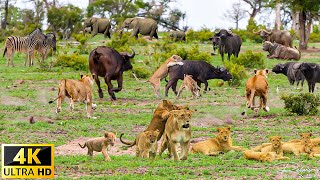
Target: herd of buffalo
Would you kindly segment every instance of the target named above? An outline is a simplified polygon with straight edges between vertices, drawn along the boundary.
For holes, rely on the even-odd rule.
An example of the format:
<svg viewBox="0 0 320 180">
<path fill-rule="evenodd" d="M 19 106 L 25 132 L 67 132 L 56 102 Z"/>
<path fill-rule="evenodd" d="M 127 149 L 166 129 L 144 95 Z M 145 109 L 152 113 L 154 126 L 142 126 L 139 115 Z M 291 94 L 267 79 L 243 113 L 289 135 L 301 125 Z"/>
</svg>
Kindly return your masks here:
<svg viewBox="0 0 320 180">
<path fill-rule="evenodd" d="M 90 71 L 104 78 L 108 88 L 108 92 L 112 99 L 116 99 L 114 92 L 121 92 L 123 79 L 122 76 L 123 72 L 133 68 L 129 59 L 134 57 L 135 53 L 131 54 L 124 52 L 118 52 L 108 47 L 102 46 L 96 48 L 90 53 L 89 62 Z M 183 60 L 183 65 L 168 67 L 167 71 L 170 76 L 167 84 L 165 88 L 165 96 L 168 96 L 168 90 L 171 88 L 177 94 L 176 88 L 178 79 L 184 79 L 184 74 L 192 75 L 199 87 L 202 82 L 205 86 L 204 90 L 207 90 L 209 79 L 222 79 L 225 81 L 232 79 L 231 74 L 224 68 L 217 68 L 204 61 Z M 268 30 L 261 29 L 257 31 L 252 32 L 259 35 L 264 39 L 263 50 L 268 52 L 267 58 L 271 58 L 290 60 L 299 60 L 301 57 L 301 52 L 297 49 L 292 47 L 293 37 L 289 31 L 277 30 L 268 31 Z M 272 71 L 276 73 L 281 73 L 287 76 L 290 84 L 299 83 L 300 81 L 303 88 L 303 82 L 306 78 L 309 86 L 309 92 L 314 92 L 315 83 L 320 81 L 320 68 L 319 64 L 309 63 L 290 62 L 283 64 L 279 64 L 274 67 Z M 215 32 L 213 36 L 209 39 L 212 43 L 214 52 L 217 48 L 223 61 L 225 53 L 230 61 L 231 54 L 238 58 L 242 43 L 241 38 L 230 30 L 222 29 Z M 157 31 L 157 22 L 151 19 L 131 18 L 127 18 L 123 23 L 120 29 L 120 34 L 123 33 L 124 28 L 133 29 L 132 36 L 138 38 L 138 34 L 149 35 L 151 40 L 153 37 L 158 38 Z M 90 18 L 85 21 L 84 29 L 89 27 L 93 36 L 99 33 L 103 33 L 106 37 L 110 37 L 110 20 L 104 19 L 104 24 L 97 18 Z M 177 40 L 186 40 L 185 33 L 181 31 L 172 31 L 169 36 Z M 103 95 L 98 77 L 95 80 L 98 86 L 99 95 L 102 99 Z M 118 84 L 118 88 L 113 87 L 111 80 L 117 80 Z"/>
</svg>

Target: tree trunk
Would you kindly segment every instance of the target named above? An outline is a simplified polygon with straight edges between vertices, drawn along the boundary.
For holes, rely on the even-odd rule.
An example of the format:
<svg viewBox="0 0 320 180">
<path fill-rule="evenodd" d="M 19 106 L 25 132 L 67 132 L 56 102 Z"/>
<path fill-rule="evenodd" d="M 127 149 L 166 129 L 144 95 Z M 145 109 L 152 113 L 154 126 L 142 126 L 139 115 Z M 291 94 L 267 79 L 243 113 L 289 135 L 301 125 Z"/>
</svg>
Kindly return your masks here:
<svg viewBox="0 0 320 180">
<path fill-rule="evenodd" d="M 9 0 L 6 0 L 5 3 L 5 14 L 4 19 L 1 24 L 1 29 L 6 29 L 8 17 L 8 10 Z"/>
<path fill-rule="evenodd" d="M 291 29 L 293 29 L 297 34 L 299 30 L 299 11 L 295 12 L 297 11 L 292 10 L 291 14 L 292 18 L 292 25 Z"/>
<path fill-rule="evenodd" d="M 308 43 L 306 28 L 306 12 L 302 10 L 299 14 L 299 20 L 300 30 L 300 34 L 299 49 L 302 50 L 306 50 L 307 48 L 307 41 Z"/>
<path fill-rule="evenodd" d="M 258 9 L 254 9 L 253 9 L 251 14 L 250 12 L 250 18 L 254 19 L 258 12 Z"/>
<path fill-rule="evenodd" d="M 277 0 L 276 3 L 276 30 L 280 30 L 281 26 L 280 9 L 280 5 L 281 7 L 280 0 Z"/>
<path fill-rule="evenodd" d="M 236 30 L 238 30 L 238 28 L 239 20 L 236 20 Z"/>
</svg>

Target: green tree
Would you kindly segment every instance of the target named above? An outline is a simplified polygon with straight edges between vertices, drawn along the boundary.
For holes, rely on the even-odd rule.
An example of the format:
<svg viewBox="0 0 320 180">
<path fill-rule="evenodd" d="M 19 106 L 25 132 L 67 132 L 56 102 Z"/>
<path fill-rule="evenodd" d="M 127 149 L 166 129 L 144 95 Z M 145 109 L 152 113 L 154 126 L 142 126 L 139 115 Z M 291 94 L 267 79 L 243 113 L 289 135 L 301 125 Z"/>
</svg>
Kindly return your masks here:
<svg viewBox="0 0 320 180">
<path fill-rule="evenodd" d="M 55 33 L 56 32 L 61 29 L 63 30 L 68 28 L 72 31 L 70 32 L 74 32 L 80 29 L 81 27 L 82 18 L 83 18 L 82 10 L 79 8 L 70 4 L 69 5 L 58 8 L 56 7 L 51 7 L 48 12 L 48 22 Z"/>
<path fill-rule="evenodd" d="M 295 12 L 299 12 L 299 22 L 298 22 L 300 27 L 299 34 L 300 34 L 299 49 L 307 49 L 307 46 L 311 30 L 312 23 L 314 19 L 316 19 L 319 15 L 320 5 L 320 1 L 318 0 L 283 0 L 283 2 L 289 4 L 291 7 Z"/>
</svg>

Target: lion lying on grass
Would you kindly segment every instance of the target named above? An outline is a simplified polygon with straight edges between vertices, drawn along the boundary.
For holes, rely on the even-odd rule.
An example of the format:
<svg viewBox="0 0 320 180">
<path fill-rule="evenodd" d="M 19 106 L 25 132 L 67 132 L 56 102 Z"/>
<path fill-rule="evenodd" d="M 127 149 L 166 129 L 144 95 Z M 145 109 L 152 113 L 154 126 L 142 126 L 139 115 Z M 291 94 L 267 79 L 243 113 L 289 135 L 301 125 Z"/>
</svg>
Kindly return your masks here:
<svg viewBox="0 0 320 180">
<path fill-rule="evenodd" d="M 179 56 L 177 55 L 173 55 L 165 61 L 153 74 L 149 79 L 147 82 L 149 82 L 153 85 L 154 89 L 155 92 L 158 97 L 160 97 L 160 80 L 164 79 L 167 75 L 168 73 L 168 69 L 167 64 L 171 62 L 180 62 L 184 60 Z"/>
<path fill-rule="evenodd" d="M 93 156 L 93 151 L 102 152 L 105 161 L 109 161 L 111 160 L 107 152 L 108 147 L 110 146 L 114 146 L 116 135 L 116 133 L 109 132 L 105 132 L 104 135 L 104 137 L 102 137 L 91 139 L 85 142 L 86 143 L 82 146 L 79 142 L 79 146 L 82 148 L 88 147 L 88 154 L 89 156 Z"/>
<path fill-rule="evenodd" d="M 287 160 L 290 158 L 284 157 L 280 157 L 274 152 L 258 152 L 251 150 L 248 150 L 244 151 L 244 157 L 247 159 L 251 160 L 255 160 L 263 162 L 271 162 L 275 160 Z"/>
<path fill-rule="evenodd" d="M 81 75 L 81 80 L 64 79 L 60 81 L 58 93 L 58 97 L 48 103 L 52 103 L 57 100 L 57 106 L 56 113 L 59 113 L 61 110 L 61 105 L 64 100 L 65 96 L 66 97 L 70 98 L 70 110 L 72 111 L 74 108 L 74 102 L 82 102 L 86 103 L 87 115 L 88 118 L 91 118 L 93 113 L 93 109 L 96 108 L 96 104 L 93 104 L 92 99 L 92 89 L 94 82 L 94 76 L 96 75 L 92 74 L 94 75 Z"/>
<path fill-rule="evenodd" d="M 313 158 L 314 157 L 320 157 L 320 146 L 319 148 L 318 143 L 316 143 L 310 142 L 306 144 L 305 147 L 305 152 L 309 154 L 309 157 Z"/>
<path fill-rule="evenodd" d="M 239 146 L 233 146 L 232 143 L 230 128 L 231 127 L 225 127 L 221 128 L 217 128 L 218 134 L 215 138 L 213 138 L 194 144 L 191 149 L 191 152 L 196 153 L 202 153 L 206 155 L 214 156 L 219 154 L 223 152 L 227 152 L 232 150 L 237 151 L 244 151 L 245 149 Z"/>
<path fill-rule="evenodd" d="M 277 159 L 282 159 L 280 160 L 287 159 L 291 159 L 283 156 L 283 150 L 282 146 L 283 142 L 282 141 L 282 137 L 280 136 L 273 136 L 268 139 L 270 139 L 270 143 L 266 144 L 268 143 L 263 144 L 252 149 L 253 151 L 270 152 L 275 152 L 276 158 Z"/>
<path fill-rule="evenodd" d="M 189 110 L 181 109 L 183 110 L 174 110 L 170 112 L 170 116 L 167 121 L 165 128 L 164 136 L 159 154 L 161 156 L 164 151 L 168 148 L 169 153 L 168 155 L 170 158 L 172 153 L 175 161 L 179 161 L 179 157 L 177 151 L 177 145 L 180 144 L 181 150 L 181 156 L 180 160 L 186 160 L 188 156 L 189 146 L 190 148 L 191 130 L 190 124 L 192 112 L 193 111 Z"/>
</svg>

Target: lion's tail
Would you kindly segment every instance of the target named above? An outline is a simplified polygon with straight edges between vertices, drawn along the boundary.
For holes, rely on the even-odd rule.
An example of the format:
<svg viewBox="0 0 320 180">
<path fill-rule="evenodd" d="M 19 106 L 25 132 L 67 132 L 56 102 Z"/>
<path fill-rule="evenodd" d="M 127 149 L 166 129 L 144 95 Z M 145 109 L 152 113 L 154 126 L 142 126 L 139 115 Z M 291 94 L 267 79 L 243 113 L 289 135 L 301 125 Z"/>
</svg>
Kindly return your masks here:
<svg viewBox="0 0 320 180">
<path fill-rule="evenodd" d="M 136 139 L 132 142 L 127 142 L 123 140 L 122 141 L 122 137 L 124 134 L 123 132 L 120 136 L 120 140 L 123 144 L 130 145 L 126 147 L 132 147 L 132 146 L 136 145 Z"/>
<path fill-rule="evenodd" d="M 65 79 L 61 80 L 61 81 L 59 85 L 59 87 L 58 96 L 53 100 L 49 101 L 49 105 L 50 104 L 52 103 L 65 94 L 66 84 L 66 79 Z"/>
<path fill-rule="evenodd" d="M 81 148 L 85 148 L 87 145 L 87 144 L 86 142 L 83 146 L 79 143 L 78 143 Z"/>
<path fill-rule="evenodd" d="M 263 143 L 263 144 L 255 147 L 250 150 L 255 151 L 261 151 L 261 149 L 267 146 L 271 145 L 271 143 Z"/>
</svg>

